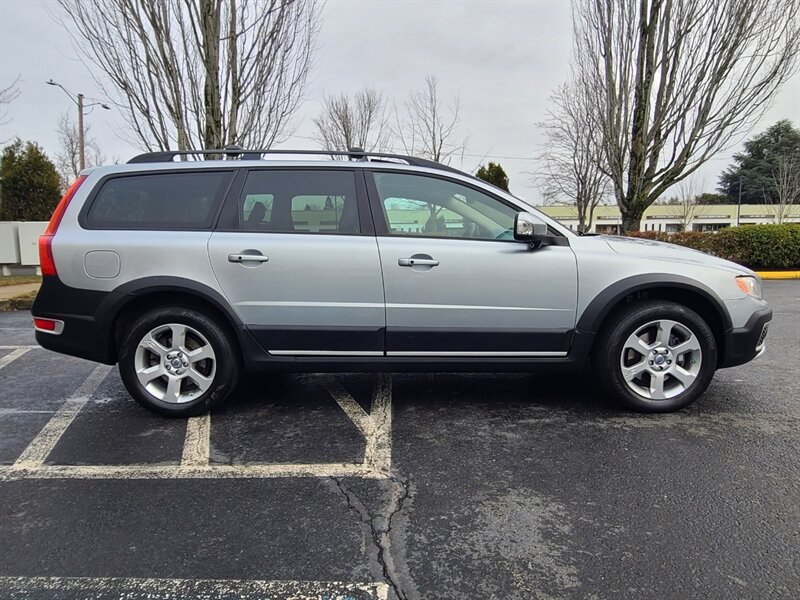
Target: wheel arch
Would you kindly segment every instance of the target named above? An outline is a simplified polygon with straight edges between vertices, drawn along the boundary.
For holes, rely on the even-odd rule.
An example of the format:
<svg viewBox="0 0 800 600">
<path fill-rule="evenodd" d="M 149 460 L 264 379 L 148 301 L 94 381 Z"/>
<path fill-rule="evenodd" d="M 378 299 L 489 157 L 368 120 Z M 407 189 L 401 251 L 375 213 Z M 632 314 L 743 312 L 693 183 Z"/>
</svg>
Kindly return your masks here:
<svg viewBox="0 0 800 600">
<path fill-rule="evenodd" d="M 241 321 L 232 310 L 225 299 L 215 290 L 201 283 L 188 279 L 169 277 L 152 277 L 130 282 L 121 286 L 108 295 L 98 308 L 97 313 L 98 321 L 102 322 L 108 332 L 108 352 L 116 362 L 121 337 L 127 324 L 131 323 L 135 318 L 151 308 L 167 306 L 182 306 L 198 309 L 214 318 L 220 325 L 226 329 L 237 346 L 236 353 L 242 359 Z"/>
<path fill-rule="evenodd" d="M 642 299 L 659 299 L 671 301 L 684 305 L 699 314 L 708 324 L 714 335 L 718 349 L 718 361 L 722 361 L 725 354 L 725 344 L 726 334 L 732 327 L 730 317 L 721 299 L 709 288 L 700 282 L 676 275 L 648 274 L 624 279 L 610 286 L 601 292 L 590 302 L 578 321 L 576 329 L 593 334 L 594 341 L 609 317 L 622 308 Z"/>
</svg>

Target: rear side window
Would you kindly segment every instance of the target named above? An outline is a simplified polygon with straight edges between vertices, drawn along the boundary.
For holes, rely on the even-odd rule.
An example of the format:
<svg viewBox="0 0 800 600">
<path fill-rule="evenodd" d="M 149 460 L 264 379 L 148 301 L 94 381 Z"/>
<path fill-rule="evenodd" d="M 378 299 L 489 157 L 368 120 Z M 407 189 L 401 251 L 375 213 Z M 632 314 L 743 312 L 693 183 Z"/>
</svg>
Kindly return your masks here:
<svg viewBox="0 0 800 600">
<path fill-rule="evenodd" d="M 107 180 L 97 194 L 86 216 L 87 226 L 99 228 L 140 229 L 205 229 L 211 227 L 218 208 L 234 174 L 230 171 L 222 172 L 200 172 L 158 173 L 117 177 Z"/>
<path fill-rule="evenodd" d="M 249 172 L 239 204 L 239 227 L 242 231 L 259 232 L 288 232 L 346 234 L 360 234 L 358 207 L 354 172 L 345 170 L 285 170 L 262 170 Z"/>
</svg>

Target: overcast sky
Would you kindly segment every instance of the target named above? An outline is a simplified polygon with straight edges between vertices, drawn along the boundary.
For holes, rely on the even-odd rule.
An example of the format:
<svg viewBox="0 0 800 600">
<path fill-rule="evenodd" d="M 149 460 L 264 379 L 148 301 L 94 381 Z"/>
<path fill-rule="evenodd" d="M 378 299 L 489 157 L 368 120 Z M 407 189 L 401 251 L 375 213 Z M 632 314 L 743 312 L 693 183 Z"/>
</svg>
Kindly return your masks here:
<svg viewBox="0 0 800 600">
<path fill-rule="evenodd" d="M 401 102 L 410 90 L 422 88 L 426 74 L 438 75 L 443 97 L 460 96 L 463 131 L 470 139 L 462 168 L 472 172 L 483 159 L 499 161 L 509 174 L 512 193 L 537 201 L 540 195 L 530 176 L 541 135 L 535 124 L 545 116 L 549 92 L 564 79 L 569 60 L 571 27 L 568 0 L 504 1 L 449 1 L 329 0 L 324 12 L 317 56 L 306 101 L 295 118 L 296 135 L 280 147 L 307 149 L 318 147 L 310 140 L 311 118 L 317 114 L 324 93 L 353 92 L 365 86 L 373 86 L 394 101 Z M 52 78 L 76 93 L 99 97 L 99 92 L 86 67 L 77 59 L 66 30 L 50 16 L 54 3 L 37 0 L 0 0 L 0 87 L 5 87 L 19 74 L 21 95 L 4 109 L 13 120 L 0 131 L 0 141 L 15 136 L 40 143 L 51 156 L 57 151 L 56 125 L 62 112 L 76 110 L 64 93 L 44 82 Z M 105 155 L 125 161 L 138 151 L 118 134 L 125 124 L 116 111 L 93 110 L 86 120 Z M 785 86 L 755 130 L 759 132 L 782 117 L 800 123 L 800 73 Z M 713 192 L 719 172 L 726 166 L 737 146 L 712 159 L 699 173 L 696 183 Z"/>
</svg>

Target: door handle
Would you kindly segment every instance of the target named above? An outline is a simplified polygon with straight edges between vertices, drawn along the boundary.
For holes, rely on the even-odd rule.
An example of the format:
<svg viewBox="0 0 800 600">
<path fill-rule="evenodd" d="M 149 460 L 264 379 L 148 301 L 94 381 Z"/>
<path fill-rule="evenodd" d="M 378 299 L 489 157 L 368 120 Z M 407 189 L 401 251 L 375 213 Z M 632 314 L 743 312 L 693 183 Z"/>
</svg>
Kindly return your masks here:
<svg viewBox="0 0 800 600">
<path fill-rule="evenodd" d="M 228 254 L 228 261 L 232 263 L 253 262 L 266 262 L 269 260 L 269 256 L 251 254 Z"/>
<path fill-rule="evenodd" d="M 431 267 L 439 265 L 439 261 L 434 259 L 418 258 L 411 257 L 409 258 L 398 258 L 398 265 L 407 267 L 420 266 L 431 266 Z"/>
</svg>

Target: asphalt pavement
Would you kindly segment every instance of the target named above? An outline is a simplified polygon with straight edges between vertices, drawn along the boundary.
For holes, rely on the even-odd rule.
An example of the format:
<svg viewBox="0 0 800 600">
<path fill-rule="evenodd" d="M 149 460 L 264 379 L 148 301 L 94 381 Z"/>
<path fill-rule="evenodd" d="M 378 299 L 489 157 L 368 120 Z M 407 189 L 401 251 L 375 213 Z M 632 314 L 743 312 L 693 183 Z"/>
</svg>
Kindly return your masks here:
<svg viewBox="0 0 800 600">
<path fill-rule="evenodd" d="M 277 375 L 248 377 L 231 401 L 207 418 L 169 420 L 149 413 L 129 399 L 116 370 L 35 348 L 28 312 L 0 313 L 0 598 L 210 598 L 592 598 L 795 598 L 800 596 L 800 281 L 764 282 L 765 294 L 775 312 L 764 357 L 745 366 L 719 371 L 705 395 L 689 409 L 668 416 L 623 413 L 601 396 L 589 375 L 541 371 L 533 374 L 411 374 Z"/>
</svg>

